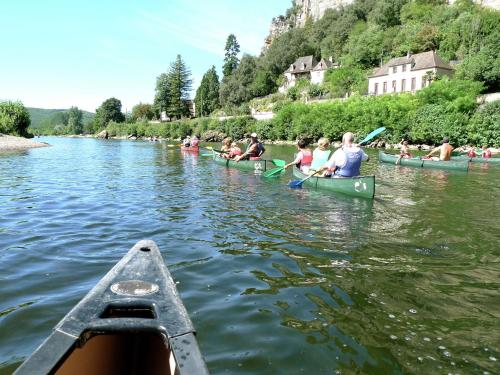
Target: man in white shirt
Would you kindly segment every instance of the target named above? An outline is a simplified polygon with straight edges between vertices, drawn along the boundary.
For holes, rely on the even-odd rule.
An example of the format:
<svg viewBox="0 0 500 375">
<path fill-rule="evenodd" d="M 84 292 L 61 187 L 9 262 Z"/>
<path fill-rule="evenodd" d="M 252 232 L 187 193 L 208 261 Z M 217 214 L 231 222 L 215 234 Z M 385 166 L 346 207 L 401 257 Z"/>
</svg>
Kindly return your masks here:
<svg viewBox="0 0 500 375">
<path fill-rule="evenodd" d="M 369 161 L 369 156 L 357 145 L 353 143 L 354 139 L 354 133 L 348 132 L 343 135 L 342 142 L 342 147 L 335 151 L 334 153 L 328 161 L 320 170 L 328 169 L 333 172 L 332 177 L 354 177 L 360 174 L 361 161 Z"/>
</svg>

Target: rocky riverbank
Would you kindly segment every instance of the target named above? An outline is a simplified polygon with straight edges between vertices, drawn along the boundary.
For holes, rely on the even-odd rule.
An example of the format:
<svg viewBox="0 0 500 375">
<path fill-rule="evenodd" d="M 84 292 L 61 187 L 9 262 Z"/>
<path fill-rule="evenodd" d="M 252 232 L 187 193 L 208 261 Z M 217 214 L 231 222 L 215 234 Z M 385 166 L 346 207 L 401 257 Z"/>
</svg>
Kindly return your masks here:
<svg viewBox="0 0 500 375">
<path fill-rule="evenodd" d="M 37 142 L 26 138 L 1 134 L 0 135 L 0 152 L 7 151 L 15 151 L 24 150 L 32 148 L 48 147 L 50 145 L 44 142 Z"/>
</svg>

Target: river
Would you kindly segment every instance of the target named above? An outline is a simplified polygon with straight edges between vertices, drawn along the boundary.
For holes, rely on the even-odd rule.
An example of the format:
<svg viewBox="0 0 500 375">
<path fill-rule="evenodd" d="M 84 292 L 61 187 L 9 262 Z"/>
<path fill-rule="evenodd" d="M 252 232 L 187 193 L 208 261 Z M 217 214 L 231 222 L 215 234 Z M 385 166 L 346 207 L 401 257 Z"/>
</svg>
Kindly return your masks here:
<svg viewBox="0 0 500 375">
<path fill-rule="evenodd" d="M 198 333 L 199 346 L 212 374 L 500 374 L 500 203 L 500 167 L 476 165 L 467 173 L 417 169 L 378 163 L 376 152 L 370 149 L 371 160 L 362 168 L 365 174 L 376 174 L 376 197 L 372 201 L 306 189 L 292 190 L 285 185 L 292 177 L 290 171 L 280 178 L 266 180 L 252 173 L 217 166 L 208 158 L 186 153 L 162 143 L 49 137 L 41 140 L 49 142 L 53 147 L 0 155 L 0 374 L 10 374 L 49 334 L 54 326 L 139 239 L 153 239 L 158 244 Z M 268 146 L 267 157 L 291 160 L 295 148 L 289 146 Z"/>
</svg>

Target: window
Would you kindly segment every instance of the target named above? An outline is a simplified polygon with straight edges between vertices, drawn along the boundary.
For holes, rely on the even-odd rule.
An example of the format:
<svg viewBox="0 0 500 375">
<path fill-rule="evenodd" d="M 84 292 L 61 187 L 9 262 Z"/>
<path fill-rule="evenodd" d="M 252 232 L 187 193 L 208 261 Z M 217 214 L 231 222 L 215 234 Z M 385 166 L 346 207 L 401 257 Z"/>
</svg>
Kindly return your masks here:
<svg viewBox="0 0 500 375">
<path fill-rule="evenodd" d="M 375 82 L 374 88 L 374 92 L 376 96 L 378 93 L 378 85 L 380 84 L 376 83 Z"/>
<path fill-rule="evenodd" d="M 405 72 L 406 70 L 406 64 L 403 64 L 402 67 L 402 72 Z"/>
<path fill-rule="evenodd" d="M 406 89 L 406 79 L 402 79 L 401 84 L 401 92 L 404 92 Z"/>
<path fill-rule="evenodd" d="M 411 91 L 415 91 L 416 87 L 416 78 L 412 78 L 411 81 Z"/>
<path fill-rule="evenodd" d="M 397 73 L 397 66 L 394 66 L 393 69 L 393 73 Z"/>
<path fill-rule="evenodd" d="M 423 76 L 422 79 L 421 88 L 425 88 L 426 86 L 426 76 Z"/>
<path fill-rule="evenodd" d="M 387 91 L 387 82 L 383 82 L 383 93 L 386 93 Z"/>
<path fill-rule="evenodd" d="M 393 80 L 392 83 L 392 91 L 395 92 L 396 92 L 396 80 Z"/>
</svg>

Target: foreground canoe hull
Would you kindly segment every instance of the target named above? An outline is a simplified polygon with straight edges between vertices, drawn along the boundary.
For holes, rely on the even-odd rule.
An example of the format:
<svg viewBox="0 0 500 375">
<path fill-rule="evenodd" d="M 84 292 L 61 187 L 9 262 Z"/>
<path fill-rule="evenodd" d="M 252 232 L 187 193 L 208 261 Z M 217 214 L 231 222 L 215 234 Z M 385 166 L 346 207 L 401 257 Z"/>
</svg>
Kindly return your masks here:
<svg viewBox="0 0 500 375">
<path fill-rule="evenodd" d="M 63 319 L 55 328 L 53 332 L 27 360 L 18 368 L 15 374 L 129 374 L 209 374 L 200 352 L 192 324 L 179 296 L 171 276 L 163 261 L 160 251 L 153 241 L 139 241 Z"/>
<path fill-rule="evenodd" d="M 313 176 L 304 182 L 304 185 L 322 190 L 335 192 L 357 197 L 373 199 L 375 194 L 375 176 L 340 177 L 339 178 L 321 177 L 317 177 Z M 294 167 L 293 172 L 294 178 L 303 179 L 308 176 L 300 171 L 298 168 Z"/>
<path fill-rule="evenodd" d="M 268 161 L 263 159 L 261 160 L 242 160 L 238 162 L 230 159 L 224 158 L 217 155 L 219 154 L 214 153 L 214 160 L 217 164 L 226 166 L 227 167 L 235 168 L 239 169 L 260 172 L 266 172 L 268 165 Z"/>
<path fill-rule="evenodd" d="M 402 158 L 398 163 L 398 165 L 416 167 L 437 169 L 446 170 L 467 171 L 469 167 L 469 160 L 456 160 L 444 161 L 424 160 L 417 158 L 409 158 L 411 159 Z M 390 154 L 380 151 L 379 154 L 379 161 L 386 163 L 395 164 L 395 163 L 399 155 Z"/>
</svg>

